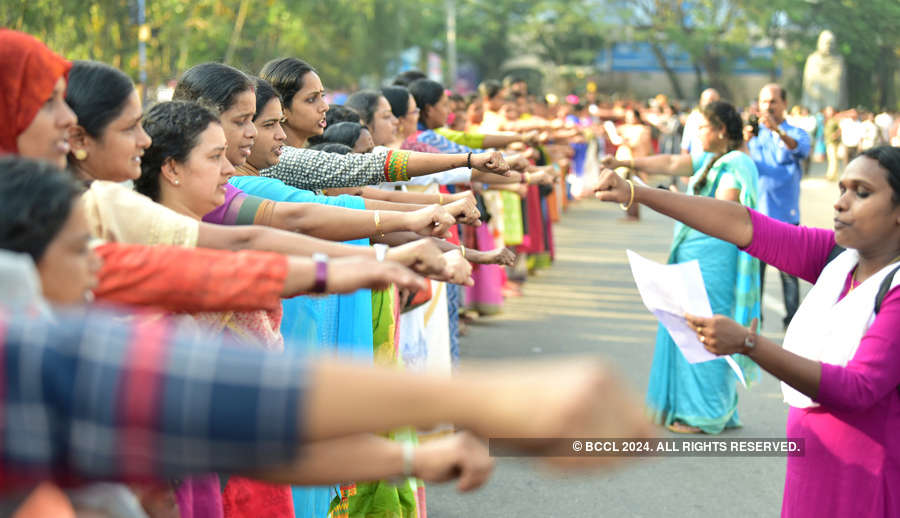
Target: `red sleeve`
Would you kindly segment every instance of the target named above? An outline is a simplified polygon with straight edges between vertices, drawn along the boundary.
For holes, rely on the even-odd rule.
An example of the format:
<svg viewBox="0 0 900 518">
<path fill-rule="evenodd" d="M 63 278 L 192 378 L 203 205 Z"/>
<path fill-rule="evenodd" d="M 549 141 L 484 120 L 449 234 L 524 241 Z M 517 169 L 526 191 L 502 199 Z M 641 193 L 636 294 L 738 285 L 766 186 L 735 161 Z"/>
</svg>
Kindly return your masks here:
<svg viewBox="0 0 900 518">
<path fill-rule="evenodd" d="M 236 252 L 217 250 L 163 246 L 126 245 L 117 243 L 108 243 L 94 249 L 104 262 L 99 274 L 99 283 L 94 293 L 97 300 L 120 304 L 155 307 L 178 312 L 275 310 L 279 306 L 287 274 L 287 258 L 281 254 L 253 251 Z"/>
</svg>

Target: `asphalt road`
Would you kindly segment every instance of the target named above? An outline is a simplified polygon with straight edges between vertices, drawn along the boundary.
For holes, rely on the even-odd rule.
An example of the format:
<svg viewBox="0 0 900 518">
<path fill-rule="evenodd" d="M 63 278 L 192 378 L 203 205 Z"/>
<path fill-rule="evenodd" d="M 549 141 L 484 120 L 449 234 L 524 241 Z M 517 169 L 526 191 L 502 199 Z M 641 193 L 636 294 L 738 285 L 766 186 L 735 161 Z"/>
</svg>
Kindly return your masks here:
<svg viewBox="0 0 900 518">
<path fill-rule="evenodd" d="M 653 260 L 665 261 L 672 233 L 672 221 L 643 207 L 641 223 L 618 222 L 622 212 L 615 206 L 588 200 L 571 209 L 555 228 L 558 254 L 554 266 L 529 278 L 520 297 L 508 300 L 501 315 L 478 321 L 461 343 L 462 359 L 538 358 L 579 354 L 599 354 L 612 361 L 639 394 L 645 393 L 656 333 L 656 321 L 641 303 L 624 254 L 629 248 Z M 492 480 L 480 491 L 460 496 L 451 485 L 429 486 L 427 496 L 429 518 L 472 517 L 632 517 L 777 516 L 780 510 L 785 458 L 679 458 L 635 459 L 617 472 L 562 475 L 544 472 L 530 459 L 500 458 Z M 765 372 L 761 381 L 750 390 L 739 389 L 739 414 L 745 427 L 725 432 L 721 437 L 783 438 L 786 412 L 777 381 Z M 830 201 L 837 188 L 821 179 L 804 180 L 802 213 L 805 225 L 827 226 L 831 219 Z M 770 269 L 764 299 L 765 335 L 780 341 L 783 309 L 779 279 Z M 660 428 L 659 437 L 682 437 Z"/>
</svg>

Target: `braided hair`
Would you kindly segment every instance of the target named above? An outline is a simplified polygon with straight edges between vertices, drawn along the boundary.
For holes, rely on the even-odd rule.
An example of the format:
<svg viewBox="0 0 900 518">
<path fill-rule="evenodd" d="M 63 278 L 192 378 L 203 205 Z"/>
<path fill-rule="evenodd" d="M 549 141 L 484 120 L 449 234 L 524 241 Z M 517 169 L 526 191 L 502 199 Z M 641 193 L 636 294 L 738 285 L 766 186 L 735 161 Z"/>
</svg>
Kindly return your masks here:
<svg viewBox="0 0 900 518">
<path fill-rule="evenodd" d="M 727 143 L 726 150 L 716 155 L 706 163 L 694 187 L 694 193 L 698 193 L 706 186 L 709 173 L 714 164 L 726 154 L 739 148 L 743 142 L 743 136 L 742 132 L 743 122 L 737 110 L 730 103 L 722 101 L 715 101 L 710 103 L 702 109 L 701 113 L 706 118 L 710 125 L 717 129 L 724 129 Z"/>
</svg>

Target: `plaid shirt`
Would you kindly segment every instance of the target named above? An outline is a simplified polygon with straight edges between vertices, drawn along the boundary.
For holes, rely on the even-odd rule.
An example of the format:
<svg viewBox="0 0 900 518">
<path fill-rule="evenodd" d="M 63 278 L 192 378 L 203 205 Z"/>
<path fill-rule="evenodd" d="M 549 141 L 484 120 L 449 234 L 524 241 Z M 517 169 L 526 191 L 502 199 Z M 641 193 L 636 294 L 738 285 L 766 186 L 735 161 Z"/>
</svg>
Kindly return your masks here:
<svg viewBox="0 0 900 518">
<path fill-rule="evenodd" d="M 50 478 L 66 484 L 92 479 L 119 480 L 160 480 L 202 472 L 246 472 L 293 459 L 301 442 L 299 414 L 304 391 L 304 362 L 294 357 L 238 348 L 214 347 L 173 332 L 165 319 L 135 325 L 122 322 L 114 313 L 95 311 L 58 314 L 53 322 L 20 314 L 0 316 L 0 492 Z"/>
</svg>

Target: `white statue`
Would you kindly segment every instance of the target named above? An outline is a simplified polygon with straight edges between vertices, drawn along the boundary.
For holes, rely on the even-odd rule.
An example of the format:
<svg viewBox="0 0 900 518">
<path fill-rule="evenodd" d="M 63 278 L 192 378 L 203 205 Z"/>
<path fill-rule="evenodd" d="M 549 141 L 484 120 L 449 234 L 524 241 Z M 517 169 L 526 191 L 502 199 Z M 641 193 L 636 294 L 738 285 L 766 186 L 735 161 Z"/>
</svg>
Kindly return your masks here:
<svg viewBox="0 0 900 518">
<path fill-rule="evenodd" d="M 844 58 L 834 51 L 835 39 L 834 34 L 828 30 L 824 30 L 819 36 L 817 44 L 817 50 L 808 56 L 804 69 L 803 78 L 803 95 L 802 104 L 808 108 L 811 113 L 816 113 L 828 106 L 831 106 L 838 110 L 846 108 L 845 68 Z"/>
</svg>

